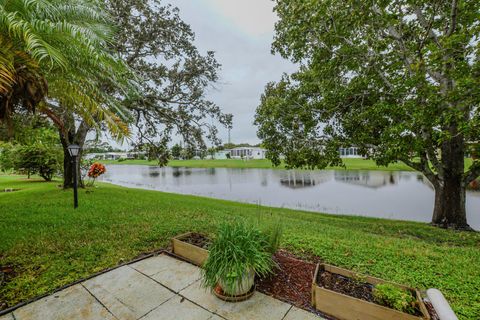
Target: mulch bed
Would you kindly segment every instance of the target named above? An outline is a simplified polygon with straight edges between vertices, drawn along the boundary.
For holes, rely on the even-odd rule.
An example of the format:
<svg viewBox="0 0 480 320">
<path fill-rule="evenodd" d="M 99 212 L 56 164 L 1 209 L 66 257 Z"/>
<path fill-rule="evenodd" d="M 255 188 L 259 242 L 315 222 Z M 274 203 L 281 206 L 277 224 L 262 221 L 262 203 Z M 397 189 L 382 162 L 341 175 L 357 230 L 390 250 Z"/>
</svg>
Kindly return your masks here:
<svg viewBox="0 0 480 320">
<path fill-rule="evenodd" d="M 208 246 L 210 245 L 211 240 L 204 235 L 203 235 L 199 233 L 192 233 L 187 236 L 182 238 L 181 240 L 185 242 L 199 247 L 208 250 Z"/>
<path fill-rule="evenodd" d="M 327 289 L 359 299 L 364 300 L 370 302 L 374 302 L 373 293 L 373 285 L 363 282 L 357 281 L 353 279 L 340 275 L 326 271 L 322 271 L 318 273 L 316 281 L 318 285 Z"/>
<path fill-rule="evenodd" d="M 314 308 L 311 303 L 311 296 L 312 280 L 315 272 L 316 264 L 308 261 L 301 260 L 286 251 L 281 250 L 274 255 L 274 259 L 278 266 L 274 274 L 265 279 L 256 279 L 256 289 L 261 292 L 305 310 L 309 311 L 328 319 L 334 319 L 321 313 Z"/>
</svg>

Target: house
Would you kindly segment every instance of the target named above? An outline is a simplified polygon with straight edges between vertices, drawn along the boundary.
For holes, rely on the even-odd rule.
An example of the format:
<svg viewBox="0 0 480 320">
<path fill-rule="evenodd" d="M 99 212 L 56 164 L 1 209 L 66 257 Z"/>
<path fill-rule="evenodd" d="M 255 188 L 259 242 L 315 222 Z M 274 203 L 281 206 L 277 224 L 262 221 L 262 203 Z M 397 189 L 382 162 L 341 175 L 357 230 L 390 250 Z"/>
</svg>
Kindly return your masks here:
<svg viewBox="0 0 480 320">
<path fill-rule="evenodd" d="M 230 157 L 233 159 L 265 159 L 266 154 L 266 150 L 262 148 L 256 147 L 238 147 L 230 150 L 229 149 Z"/>
<path fill-rule="evenodd" d="M 90 153 L 86 155 L 85 154 L 85 159 L 89 159 L 108 160 L 131 159 L 135 159 L 142 155 L 145 155 L 145 152 L 108 152 L 104 153 Z"/>
<path fill-rule="evenodd" d="M 228 155 L 230 154 L 230 150 L 221 150 L 214 153 L 216 154 L 213 155 L 209 155 L 210 160 L 211 159 L 215 159 L 220 160 L 228 159 Z"/>
<path fill-rule="evenodd" d="M 362 155 L 359 154 L 359 149 L 358 147 L 350 146 L 352 147 L 344 148 L 339 148 L 339 153 L 341 158 L 362 158 Z"/>
</svg>

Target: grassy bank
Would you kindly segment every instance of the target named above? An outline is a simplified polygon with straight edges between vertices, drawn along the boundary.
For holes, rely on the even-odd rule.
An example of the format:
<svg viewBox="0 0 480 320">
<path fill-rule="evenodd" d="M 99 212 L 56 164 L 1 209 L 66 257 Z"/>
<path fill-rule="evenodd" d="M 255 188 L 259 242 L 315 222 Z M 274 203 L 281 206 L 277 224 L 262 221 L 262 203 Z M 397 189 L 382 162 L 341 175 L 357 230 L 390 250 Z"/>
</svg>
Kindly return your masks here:
<svg viewBox="0 0 480 320">
<path fill-rule="evenodd" d="M 176 167 L 214 168 L 249 168 L 272 169 L 285 169 L 285 165 L 283 163 L 277 167 L 273 166 L 270 160 L 265 159 L 259 160 L 243 160 L 237 159 L 215 160 L 171 160 L 167 166 Z M 345 167 L 326 167 L 327 170 L 343 169 L 352 170 L 370 170 L 393 171 L 414 171 L 402 162 L 393 163 L 388 166 L 378 166 L 373 160 L 357 158 L 345 158 L 343 160 Z M 100 162 L 110 164 L 139 165 L 157 165 L 157 161 L 139 160 L 124 160 L 120 161 L 109 160 Z M 465 159 L 465 169 L 470 167 L 472 163 L 472 159 Z"/>
<path fill-rule="evenodd" d="M 0 190 L 7 188 L 18 188 L 22 190 L 10 193 L 0 193 L 0 265 L 13 265 L 15 276 L 0 288 L 0 299 L 11 305 L 51 290 L 106 268 L 131 259 L 141 253 L 166 246 L 173 235 L 188 231 L 213 232 L 218 223 L 238 217 L 242 217 L 263 223 L 280 220 L 284 222 L 285 234 L 281 245 L 299 255 L 315 255 L 332 264 L 353 269 L 386 279 L 421 288 L 436 287 L 444 292 L 461 319 L 480 319 L 480 233 L 460 233 L 432 228 L 425 224 L 356 217 L 326 215 L 291 210 L 263 207 L 198 197 L 124 188 L 101 183 L 98 188 L 80 191 L 80 208 L 72 209 L 72 194 L 57 188 L 58 182 L 49 183 L 28 181 L 12 176 L 2 176 L 0 180 Z"/>
<path fill-rule="evenodd" d="M 276 169 L 284 169 L 286 165 L 282 164 L 275 168 L 270 161 L 266 159 L 258 160 L 243 160 L 237 159 L 215 160 L 208 160 L 171 160 L 167 166 L 178 167 L 214 168 L 247 168 Z M 402 163 L 398 163 L 392 164 L 387 167 L 383 166 L 377 166 L 373 160 L 361 159 L 343 159 L 347 170 L 372 170 L 395 171 L 411 171 L 412 169 Z M 156 165 L 157 161 L 139 160 L 124 160 L 122 161 L 102 161 L 103 163 L 112 164 L 121 164 L 130 165 L 134 164 L 139 165 Z M 326 169 L 346 169 L 342 167 L 329 167 Z"/>
</svg>

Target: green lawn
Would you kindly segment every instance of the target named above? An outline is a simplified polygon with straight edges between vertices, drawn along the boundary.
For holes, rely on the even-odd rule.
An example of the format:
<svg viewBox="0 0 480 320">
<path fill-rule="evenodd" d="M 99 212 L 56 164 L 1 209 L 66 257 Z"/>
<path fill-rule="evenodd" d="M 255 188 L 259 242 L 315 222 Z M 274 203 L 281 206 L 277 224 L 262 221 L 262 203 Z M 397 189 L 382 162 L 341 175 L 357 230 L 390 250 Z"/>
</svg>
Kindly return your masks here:
<svg viewBox="0 0 480 320">
<path fill-rule="evenodd" d="M 225 160 L 171 160 L 167 166 L 176 167 L 216 168 L 240 168 L 283 169 L 285 168 L 284 163 L 277 167 L 274 167 L 270 161 L 266 159 L 262 160 L 250 160 L 229 159 Z M 377 166 L 373 160 L 357 158 L 345 158 L 344 160 L 345 167 L 328 167 L 325 169 L 368 170 L 397 171 L 414 171 L 402 162 L 393 163 L 388 166 Z M 131 160 L 115 161 L 102 161 L 100 162 L 108 164 L 143 165 L 157 165 L 157 161 L 139 160 Z M 465 166 L 467 169 L 472 163 L 472 159 L 466 159 Z"/>
<path fill-rule="evenodd" d="M 171 160 L 167 165 L 174 167 L 186 167 L 209 168 L 241 168 L 284 169 L 285 165 L 283 164 L 275 168 L 270 161 L 265 159 L 263 160 L 252 160 L 228 159 L 226 160 Z M 359 159 L 351 158 L 353 159 L 343 159 L 347 169 L 352 170 L 367 170 L 404 171 L 411 171 L 412 169 L 402 163 L 398 163 L 392 164 L 387 167 L 383 166 L 377 166 L 373 160 Z M 113 164 L 125 164 L 127 165 L 131 164 L 144 165 L 156 165 L 157 161 L 139 160 L 124 160 L 122 161 L 101 161 L 102 163 Z M 330 167 L 326 169 L 345 169 L 342 167 Z"/>
<path fill-rule="evenodd" d="M 436 229 L 425 224 L 356 217 L 328 215 L 250 205 L 198 197 L 124 188 L 101 183 L 97 188 L 79 191 L 80 208 L 72 209 L 72 193 L 58 188 L 59 182 L 48 183 L 27 181 L 17 176 L 0 176 L 0 188 L 21 188 L 15 193 L 0 193 L 0 265 L 13 265 L 16 276 L 0 288 L 0 300 L 6 301 L 9 306 L 54 289 L 101 270 L 129 260 L 142 253 L 167 246 L 171 236 L 188 231 L 213 232 L 218 223 L 239 217 L 243 217 L 264 224 L 270 221 L 284 221 L 285 233 L 281 246 L 305 257 L 315 255 L 332 264 L 353 269 L 389 280 L 420 288 L 437 287 L 444 292 L 461 319 L 480 319 L 480 233 L 463 233 Z"/>
</svg>

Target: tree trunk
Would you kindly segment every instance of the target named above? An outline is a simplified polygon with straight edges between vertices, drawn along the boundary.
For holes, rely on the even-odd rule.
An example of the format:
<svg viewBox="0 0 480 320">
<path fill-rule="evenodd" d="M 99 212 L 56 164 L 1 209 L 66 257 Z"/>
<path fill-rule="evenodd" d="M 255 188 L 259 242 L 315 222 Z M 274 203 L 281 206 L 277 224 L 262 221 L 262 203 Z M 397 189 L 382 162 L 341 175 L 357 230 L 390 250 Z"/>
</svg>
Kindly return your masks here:
<svg viewBox="0 0 480 320">
<path fill-rule="evenodd" d="M 457 134 L 450 140 L 445 142 L 442 147 L 442 157 L 443 175 L 434 186 L 435 190 L 435 199 L 432 224 L 440 227 L 461 230 L 473 230 L 468 224 L 466 216 L 466 189 L 465 182 L 463 178 L 464 172 L 464 150 L 465 152 L 463 137 Z"/>
<path fill-rule="evenodd" d="M 73 172 L 74 164 L 73 159 L 70 155 L 68 149 L 68 145 L 76 142 L 72 139 L 66 139 L 60 135 L 61 142 L 62 142 L 64 158 L 63 169 L 63 189 L 73 188 Z M 77 163 L 77 168 L 78 186 L 83 187 L 83 181 L 81 181 L 80 169 L 78 165 L 78 160 Z M 80 159 L 80 156 L 77 158 Z"/>
<path fill-rule="evenodd" d="M 89 128 L 84 122 L 81 122 L 77 130 L 76 129 L 74 124 L 71 124 L 67 134 L 59 130 L 60 139 L 62 144 L 64 156 L 64 160 L 63 169 L 64 178 L 63 187 L 64 189 L 73 188 L 73 172 L 74 164 L 73 159 L 70 155 L 67 147 L 71 144 L 76 144 L 83 148 Z M 81 149 L 79 154 L 77 158 L 77 163 L 76 169 L 78 182 L 78 186 L 82 188 L 85 186 L 83 182 L 79 164 L 81 160 L 83 151 Z M 69 120 L 65 119 L 65 123 Z"/>
<path fill-rule="evenodd" d="M 444 184 L 440 185 L 435 188 L 435 198 L 432 222 L 433 225 L 445 228 L 457 229 L 458 230 L 472 230 L 470 226 L 468 225 L 466 215 L 466 189 L 461 178 L 462 177 L 452 177 L 446 178 L 445 176 Z"/>
</svg>

